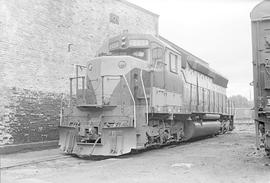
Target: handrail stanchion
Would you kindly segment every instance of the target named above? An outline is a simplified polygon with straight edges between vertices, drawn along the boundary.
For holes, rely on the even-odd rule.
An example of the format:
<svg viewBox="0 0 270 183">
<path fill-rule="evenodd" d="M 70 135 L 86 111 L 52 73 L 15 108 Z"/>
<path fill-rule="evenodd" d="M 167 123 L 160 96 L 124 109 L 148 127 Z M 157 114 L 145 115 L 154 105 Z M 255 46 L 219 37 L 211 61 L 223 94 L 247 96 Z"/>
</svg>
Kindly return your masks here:
<svg viewBox="0 0 270 183">
<path fill-rule="evenodd" d="M 133 101 L 134 106 L 133 104 L 134 112 L 134 126 L 136 129 L 136 105 L 134 97 L 128 83 L 126 78 L 125 75 L 122 75 L 126 83 L 130 94 Z"/>
<path fill-rule="evenodd" d="M 79 87 L 78 78 L 78 74 L 79 70 L 78 72 L 79 65 L 76 65 L 76 96 L 78 99 L 78 85 Z"/>
<path fill-rule="evenodd" d="M 101 105 L 103 105 L 104 99 L 104 76 L 101 76 L 101 88 L 102 86 L 101 91 L 102 89 L 101 93 L 102 97 L 101 95 Z"/>
<path fill-rule="evenodd" d="M 83 102 L 86 103 L 85 94 L 85 77 L 82 77 L 82 86 L 83 98 Z"/>
<path fill-rule="evenodd" d="M 143 90 L 144 95 L 146 104 L 146 120 L 148 126 L 148 101 L 145 89 L 144 82 L 142 76 L 142 69 L 140 72 L 140 76 Z"/>
<path fill-rule="evenodd" d="M 72 98 L 72 78 L 70 78 L 70 98 L 69 105 L 71 108 Z"/>
</svg>

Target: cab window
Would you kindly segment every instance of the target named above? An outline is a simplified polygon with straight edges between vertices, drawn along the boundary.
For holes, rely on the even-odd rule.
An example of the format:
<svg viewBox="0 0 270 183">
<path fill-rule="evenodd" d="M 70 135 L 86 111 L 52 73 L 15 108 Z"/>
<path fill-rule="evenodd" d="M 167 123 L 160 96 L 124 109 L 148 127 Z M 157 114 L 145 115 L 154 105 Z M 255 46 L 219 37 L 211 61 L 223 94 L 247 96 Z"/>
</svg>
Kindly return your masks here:
<svg viewBox="0 0 270 183">
<path fill-rule="evenodd" d="M 161 60 L 163 56 L 163 53 L 162 48 L 158 47 L 157 47 L 153 49 L 152 50 L 152 59 L 155 60 Z"/>
<path fill-rule="evenodd" d="M 144 51 L 137 50 L 132 52 L 131 51 L 131 56 L 132 56 L 143 59 L 145 56 L 146 55 Z"/>
<path fill-rule="evenodd" d="M 170 53 L 169 56 L 170 70 L 171 72 L 176 73 L 177 73 L 178 69 L 177 71 L 178 66 L 177 59 L 177 55 L 176 55 L 172 53 Z"/>
<path fill-rule="evenodd" d="M 115 56 L 123 55 L 127 55 L 135 57 L 143 60 L 147 60 L 148 58 L 148 53 L 147 49 L 141 49 L 135 48 L 137 49 L 131 49 L 120 51 L 112 51 L 111 54 Z"/>
</svg>

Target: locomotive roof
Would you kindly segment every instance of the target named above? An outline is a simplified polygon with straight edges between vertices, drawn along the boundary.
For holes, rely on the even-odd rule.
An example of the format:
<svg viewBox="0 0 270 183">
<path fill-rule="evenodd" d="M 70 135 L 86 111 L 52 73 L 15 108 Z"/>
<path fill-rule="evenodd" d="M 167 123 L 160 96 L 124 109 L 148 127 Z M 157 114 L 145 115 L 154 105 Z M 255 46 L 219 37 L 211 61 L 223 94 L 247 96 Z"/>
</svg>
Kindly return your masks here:
<svg viewBox="0 0 270 183">
<path fill-rule="evenodd" d="M 187 61 L 189 64 L 191 68 L 208 76 L 212 78 L 213 78 L 213 83 L 214 83 L 220 86 L 227 88 L 228 80 L 228 79 L 217 72 L 209 67 L 209 63 L 208 63 L 192 54 L 178 46 L 161 36 L 159 36 L 159 39 L 162 40 L 168 44 L 179 52 L 184 53 L 186 56 L 187 54 Z"/>
<path fill-rule="evenodd" d="M 265 19 L 270 19 L 269 6 L 270 8 L 270 0 L 264 0 L 264 1 L 260 3 L 256 6 L 255 6 L 250 15 L 251 16 L 251 20 L 254 21 Z"/>
<path fill-rule="evenodd" d="M 162 40 L 166 43 L 174 48 L 179 52 L 181 52 L 187 55 L 191 58 L 193 58 L 192 60 L 196 59 L 197 61 L 198 62 L 199 62 L 203 65 L 209 67 L 209 63 L 208 63 L 205 61 L 201 59 L 187 51 L 171 42 L 165 38 L 159 35 L 160 36 L 158 36 L 160 40 Z"/>
</svg>

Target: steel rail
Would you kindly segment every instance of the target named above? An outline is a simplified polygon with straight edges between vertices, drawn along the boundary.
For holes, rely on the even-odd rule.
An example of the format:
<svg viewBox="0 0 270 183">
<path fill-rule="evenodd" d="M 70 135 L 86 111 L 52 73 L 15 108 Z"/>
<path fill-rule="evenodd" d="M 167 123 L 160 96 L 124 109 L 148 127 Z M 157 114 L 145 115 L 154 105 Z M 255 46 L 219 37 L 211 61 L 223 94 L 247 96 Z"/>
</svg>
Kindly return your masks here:
<svg viewBox="0 0 270 183">
<path fill-rule="evenodd" d="M 60 159 L 72 158 L 72 156 L 62 155 L 54 155 L 56 156 L 45 157 L 47 158 L 42 158 L 34 160 L 24 161 L 10 165 L 4 166 L 2 167 L 1 165 L 0 170 L 6 170 L 11 168 L 15 168 L 17 167 L 29 165 L 36 164 L 43 162 L 52 161 Z"/>
</svg>

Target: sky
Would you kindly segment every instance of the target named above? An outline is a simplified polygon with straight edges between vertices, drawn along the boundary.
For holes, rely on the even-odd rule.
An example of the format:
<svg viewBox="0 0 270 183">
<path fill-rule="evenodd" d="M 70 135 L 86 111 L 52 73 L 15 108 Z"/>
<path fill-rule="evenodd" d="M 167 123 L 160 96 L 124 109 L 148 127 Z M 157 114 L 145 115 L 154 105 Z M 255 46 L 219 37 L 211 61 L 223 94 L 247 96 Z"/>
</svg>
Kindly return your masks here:
<svg viewBox="0 0 270 183">
<path fill-rule="evenodd" d="M 251 33 L 250 12 L 261 0 L 175 0 L 127 0 L 159 15 L 159 34 L 173 42 L 202 59 L 209 63 L 211 68 L 212 68 L 229 79 L 229 82 L 227 90 L 227 95 L 230 96 L 239 94 L 244 96 L 249 99 L 253 99 L 253 88 L 248 84 L 253 81 L 252 70 L 252 52 Z"/>
</svg>

